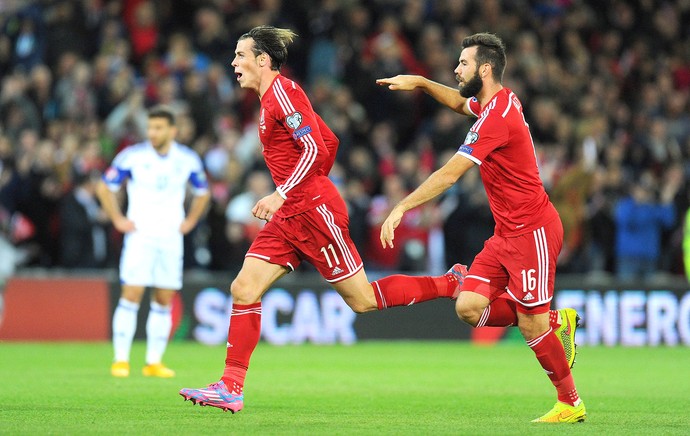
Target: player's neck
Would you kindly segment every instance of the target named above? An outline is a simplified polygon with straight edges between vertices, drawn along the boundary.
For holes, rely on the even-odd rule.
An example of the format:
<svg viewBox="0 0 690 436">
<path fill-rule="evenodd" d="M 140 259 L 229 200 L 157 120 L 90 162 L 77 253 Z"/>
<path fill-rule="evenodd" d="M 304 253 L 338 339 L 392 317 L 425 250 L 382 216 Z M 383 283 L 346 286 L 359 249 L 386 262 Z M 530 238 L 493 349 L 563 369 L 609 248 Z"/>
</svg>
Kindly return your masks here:
<svg viewBox="0 0 690 436">
<path fill-rule="evenodd" d="M 164 143 L 161 147 L 157 148 L 154 148 L 157 154 L 161 156 L 166 156 L 169 152 L 172 146 L 173 141 L 171 140 Z"/>
<path fill-rule="evenodd" d="M 262 74 L 261 80 L 259 85 L 258 94 L 260 100 L 272 84 L 277 75 L 279 75 L 279 71 L 273 70 L 268 70 Z"/>
<path fill-rule="evenodd" d="M 483 86 L 481 91 L 476 95 L 476 97 L 482 108 L 500 91 L 504 88 L 500 83 L 494 83 L 486 82 Z"/>
</svg>

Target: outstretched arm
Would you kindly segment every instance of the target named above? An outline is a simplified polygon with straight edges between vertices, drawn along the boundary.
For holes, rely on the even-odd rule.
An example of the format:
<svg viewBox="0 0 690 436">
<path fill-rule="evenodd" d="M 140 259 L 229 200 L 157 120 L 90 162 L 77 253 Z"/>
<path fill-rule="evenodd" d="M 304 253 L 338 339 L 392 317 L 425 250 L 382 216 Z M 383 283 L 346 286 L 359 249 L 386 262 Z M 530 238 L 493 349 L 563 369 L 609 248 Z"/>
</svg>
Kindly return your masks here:
<svg viewBox="0 0 690 436">
<path fill-rule="evenodd" d="M 420 186 L 396 205 L 384 222 L 381 229 L 380 238 L 383 248 L 389 247 L 393 248 L 394 232 L 400 223 L 405 212 L 429 201 L 447 190 L 470 168 L 475 165 L 473 161 L 461 155 L 456 154 L 442 167 L 429 176 Z"/>
<path fill-rule="evenodd" d="M 395 90 L 410 91 L 419 88 L 431 96 L 440 103 L 448 107 L 458 113 L 470 116 L 475 116 L 468 111 L 466 105 L 467 99 L 461 96 L 458 89 L 447 86 L 418 75 L 399 75 L 394 77 L 388 78 L 377 79 L 376 83 L 382 86 L 386 86 L 391 90 Z"/>
</svg>

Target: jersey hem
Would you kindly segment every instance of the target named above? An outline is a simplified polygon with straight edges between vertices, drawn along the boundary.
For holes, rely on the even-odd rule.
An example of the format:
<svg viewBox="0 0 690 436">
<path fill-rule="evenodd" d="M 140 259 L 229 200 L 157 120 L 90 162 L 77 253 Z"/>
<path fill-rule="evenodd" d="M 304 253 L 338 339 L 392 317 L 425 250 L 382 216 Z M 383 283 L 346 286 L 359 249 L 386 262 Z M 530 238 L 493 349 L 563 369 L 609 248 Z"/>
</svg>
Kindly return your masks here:
<svg viewBox="0 0 690 436">
<path fill-rule="evenodd" d="M 329 280 L 324 278 L 328 283 L 337 283 L 346 279 L 352 276 L 358 272 L 363 268 L 363 263 L 360 263 L 358 267 L 354 270 L 348 274 L 344 276 Z"/>
<path fill-rule="evenodd" d="M 245 254 L 245 258 L 248 257 L 252 257 L 257 258 L 271 264 L 282 266 L 288 268 L 292 271 L 296 270 L 295 269 L 290 262 L 281 263 L 276 261 L 272 261 L 270 256 L 267 256 L 256 253 L 249 253 L 249 252 Z"/>
<path fill-rule="evenodd" d="M 532 303 L 526 303 L 520 300 L 512 293 L 508 287 L 506 287 L 506 292 L 510 295 L 512 299 L 523 306 L 528 307 L 534 307 L 542 305 L 548 303 L 552 300 L 553 297 L 549 297 L 548 299 L 542 300 Z"/>
<path fill-rule="evenodd" d="M 503 238 L 511 238 L 521 236 L 528 233 L 532 232 L 537 229 L 548 225 L 555 220 L 560 218 L 560 215 L 556 214 L 553 218 L 537 225 L 528 227 L 524 227 L 524 230 L 520 228 L 520 231 L 515 233 L 512 232 L 508 234 L 495 232 L 495 236 L 496 235 Z"/>
</svg>

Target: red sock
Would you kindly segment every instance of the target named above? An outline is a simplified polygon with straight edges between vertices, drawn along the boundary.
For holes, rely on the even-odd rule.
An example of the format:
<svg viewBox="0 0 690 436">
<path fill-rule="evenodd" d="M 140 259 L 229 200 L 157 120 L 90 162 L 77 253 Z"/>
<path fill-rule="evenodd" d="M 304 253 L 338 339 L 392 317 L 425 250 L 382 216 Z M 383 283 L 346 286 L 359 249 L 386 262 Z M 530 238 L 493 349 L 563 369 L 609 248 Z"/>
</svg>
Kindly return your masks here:
<svg viewBox="0 0 690 436">
<path fill-rule="evenodd" d="M 242 394 L 243 386 L 251 355 L 257 345 L 260 338 L 261 318 L 261 302 L 248 305 L 233 304 L 230 324 L 228 332 L 228 343 L 226 353 L 225 367 L 222 379 L 229 391 L 238 394 Z"/>
<path fill-rule="evenodd" d="M 550 327 L 547 332 L 527 343 L 534 352 L 541 365 L 556 388 L 558 396 L 558 401 L 568 404 L 574 405 L 579 399 L 572 375 L 563 351 L 563 347 Z"/>
<path fill-rule="evenodd" d="M 436 277 L 424 276 L 416 276 L 394 275 L 372 282 L 379 311 L 380 310 L 396 306 L 404 306 L 418 303 L 442 297 L 452 297 L 458 283 L 457 278 L 452 274 L 444 274 L 446 275 Z"/>
<path fill-rule="evenodd" d="M 516 303 L 509 297 L 499 297 L 487 306 L 481 316 L 476 326 L 477 327 L 489 326 L 496 327 L 506 327 L 514 325 L 517 325 Z"/>
<path fill-rule="evenodd" d="M 557 329 L 562 324 L 558 322 L 558 310 L 550 310 L 549 313 L 549 323 L 552 329 Z"/>
</svg>

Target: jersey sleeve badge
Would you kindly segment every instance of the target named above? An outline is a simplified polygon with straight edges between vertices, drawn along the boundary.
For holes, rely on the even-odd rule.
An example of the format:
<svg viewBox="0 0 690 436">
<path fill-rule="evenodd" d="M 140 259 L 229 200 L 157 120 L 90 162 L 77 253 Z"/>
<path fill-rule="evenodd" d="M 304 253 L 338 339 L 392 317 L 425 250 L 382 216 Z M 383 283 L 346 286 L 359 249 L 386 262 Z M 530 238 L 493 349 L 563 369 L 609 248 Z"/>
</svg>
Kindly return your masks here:
<svg viewBox="0 0 690 436">
<path fill-rule="evenodd" d="M 110 167 L 109 167 L 104 174 L 103 178 L 105 182 L 110 183 L 118 183 L 119 181 L 119 173 L 116 168 Z"/>
<path fill-rule="evenodd" d="M 466 136 L 466 137 L 463 143 L 467 145 L 475 143 L 479 138 L 479 134 L 473 131 L 469 131 Z"/>
<path fill-rule="evenodd" d="M 288 126 L 294 130 L 298 128 L 302 123 L 303 118 L 300 112 L 295 112 L 292 114 L 287 116 L 286 118 L 286 122 Z"/>
</svg>

